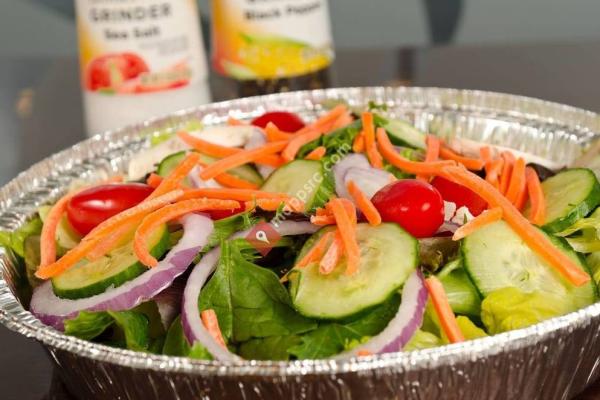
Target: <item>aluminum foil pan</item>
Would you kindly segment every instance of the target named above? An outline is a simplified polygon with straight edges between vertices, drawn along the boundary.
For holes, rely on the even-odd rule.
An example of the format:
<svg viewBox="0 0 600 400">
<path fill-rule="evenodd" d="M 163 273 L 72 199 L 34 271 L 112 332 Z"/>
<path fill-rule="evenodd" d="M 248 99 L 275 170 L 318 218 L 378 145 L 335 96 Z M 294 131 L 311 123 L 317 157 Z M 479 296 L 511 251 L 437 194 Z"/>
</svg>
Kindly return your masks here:
<svg viewBox="0 0 600 400">
<path fill-rule="evenodd" d="M 227 364 L 147 354 L 107 347 L 66 336 L 42 324 L 26 310 L 29 293 L 23 282 L 24 275 L 9 253 L 0 253 L 0 321 L 9 328 L 43 343 L 69 390 L 82 399 L 360 399 L 562 399 L 571 397 L 600 376 L 600 304 L 524 329 L 454 345 L 407 353 L 388 354 L 344 361 L 246 362 Z M 309 120 L 319 114 L 324 100 L 343 99 L 359 107 L 370 100 L 387 104 L 391 112 L 411 120 L 421 129 L 438 132 L 445 137 L 456 135 L 525 150 L 561 163 L 571 163 L 600 131 L 600 120 L 597 114 L 562 105 L 523 97 L 487 92 L 429 88 L 376 88 L 335 89 L 290 93 L 242 99 L 207 105 L 94 137 L 32 166 L 0 190 L 0 229 L 15 229 L 34 213 L 37 206 L 57 198 L 73 180 L 94 178 L 107 173 L 126 170 L 127 161 L 132 154 L 149 145 L 148 135 L 167 129 L 174 129 L 192 118 L 199 118 L 207 125 L 221 123 L 230 115 L 239 118 L 250 118 L 270 109 L 285 109 L 298 112 Z"/>
</svg>

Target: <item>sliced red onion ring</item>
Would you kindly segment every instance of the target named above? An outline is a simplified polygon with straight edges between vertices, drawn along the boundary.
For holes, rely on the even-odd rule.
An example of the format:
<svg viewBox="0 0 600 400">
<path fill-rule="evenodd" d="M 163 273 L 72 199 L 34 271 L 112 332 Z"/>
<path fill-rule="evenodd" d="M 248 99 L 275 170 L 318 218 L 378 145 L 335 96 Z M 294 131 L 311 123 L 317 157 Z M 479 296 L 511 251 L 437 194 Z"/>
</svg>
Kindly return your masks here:
<svg viewBox="0 0 600 400">
<path fill-rule="evenodd" d="M 357 153 L 353 153 L 348 155 L 334 165 L 332 169 L 335 183 L 335 190 L 339 197 L 346 198 L 351 198 L 346 188 L 345 176 L 349 168 L 357 168 L 370 169 L 371 165 L 365 155 Z"/>
<path fill-rule="evenodd" d="M 360 351 L 367 351 L 374 354 L 381 354 L 401 351 L 410 340 L 416 331 L 421 327 L 428 298 L 428 293 L 424 283 L 424 278 L 419 269 L 409 276 L 402 291 L 402 301 L 396 314 L 383 331 L 378 335 L 373 337 L 363 345 L 358 346 L 350 351 L 342 353 L 334 358 L 341 359 L 351 357 L 358 355 Z"/>
<path fill-rule="evenodd" d="M 348 169 L 344 177 L 345 187 L 352 180 L 358 187 L 368 198 L 372 198 L 374 194 L 378 192 L 382 188 L 392 182 L 392 175 L 384 170 L 375 168 L 361 168 L 353 167 Z"/>
<path fill-rule="evenodd" d="M 244 147 L 244 148 L 248 150 L 263 146 L 267 142 L 265 134 L 258 128 L 254 128 L 252 133 L 249 137 Z M 275 169 L 273 167 L 265 165 L 257 165 L 257 170 L 265 180 Z"/>
<path fill-rule="evenodd" d="M 185 281 L 180 278 L 174 281 L 171 285 L 152 298 L 156 304 L 163 327 L 167 330 L 175 318 L 176 318 L 180 311 L 183 292 L 185 285 Z"/>
<path fill-rule="evenodd" d="M 199 175 L 201 171 L 201 167 L 197 166 L 192 169 L 188 175 L 188 178 L 191 184 L 195 188 L 218 188 L 223 187 L 218 183 L 213 179 L 211 179 L 206 181 L 201 179 Z"/>
<path fill-rule="evenodd" d="M 205 246 L 213 229 L 213 221 L 204 215 L 190 214 L 182 218 L 184 233 L 180 240 L 157 266 L 151 269 L 134 279 L 116 288 L 110 289 L 101 294 L 77 300 L 61 299 L 53 293 L 51 281 L 47 281 L 34 290 L 29 310 L 44 323 L 53 327 L 58 330 L 64 330 L 64 320 L 75 316 L 80 311 L 103 311 L 108 310 L 117 311 L 130 309 L 152 298 L 172 284 L 175 279 L 185 271 L 203 246 Z"/>
<path fill-rule="evenodd" d="M 200 342 L 216 360 L 223 361 L 233 361 L 240 360 L 240 357 L 230 352 L 217 343 L 205 328 L 201 320 L 198 308 L 198 301 L 202 288 L 209 277 L 214 271 L 218 262 L 220 254 L 220 247 L 216 247 L 204 255 L 201 260 L 193 269 L 187 281 L 183 296 L 181 317 L 184 333 L 187 339 L 191 343 Z M 271 226 L 282 236 L 287 236 L 313 233 L 320 228 L 308 222 L 282 221 L 276 224 L 272 222 Z M 244 237 L 252 230 L 249 229 L 232 235 L 231 239 L 240 238 Z"/>
</svg>

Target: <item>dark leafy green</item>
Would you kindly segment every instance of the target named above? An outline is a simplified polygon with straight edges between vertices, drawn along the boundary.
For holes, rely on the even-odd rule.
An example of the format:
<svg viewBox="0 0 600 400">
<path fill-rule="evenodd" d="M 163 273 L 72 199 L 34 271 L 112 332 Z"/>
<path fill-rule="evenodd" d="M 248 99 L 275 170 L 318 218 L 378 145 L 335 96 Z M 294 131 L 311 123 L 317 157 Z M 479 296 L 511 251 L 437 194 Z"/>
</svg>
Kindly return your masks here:
<svg viewBox="0 0 600 400">
<path fill-rule="evenodd" d="M 107 313 L 103 312 L 93 312 L 81 311 L 75 318 L 66 320 L 64 324 L 65 328 L 65 333 L 68 335 L 77 337 L 81 339 L 88 340 L 94 339 L 100 335 L 114 323 L 114 319 Z"/>
<path fill-rule="evenodd" d="M 253 217 L 251 212 L 244 212 L 225 218 L 218 220 L 214 222 L 214 230 L 210 237 L 207 246 L 204 248 L 208 249 L 218 245 L 220 242 L 225 240 L 235 233 L 249 228 L 257 223 L 258 219 Z"/>
<path fill-rule="evenodd" d="M 118 312 L 108 311 L 107 313 L 112 317 L 116 325 L 122 333 L 124 338 L 127 349 L 139 351 L 143 351 L 147 349 L 149 344 L 149 322 L 147 317 L 143 313 L 134 311 L 122 311 Z"/>
<path fill-rule="evenodd" d="M 24 258 L 25 254 L 24 247 L 24 243 L 26 238 L 33 235 L 40 235 L 42 227 L 42 222 L 38 215 L 36 217 L 27 222 L 13 232 L 4 231 L 0 231 L 0 246 L 13 250 L 19 257 Z"/>
<path fill-rule="evenodd" d="M 306 332 L 316 328 L 316 324 L 313 320 L 303 317 L 293 309 L 288 292 L 280 282 L 276 274 L 268 269 L 262 268 L 248 261 L 234 242 L 222 242 L 221 247 L 221 256 L 216 271 L 204 288 L 199 299 L 199 310 L 212 309 L 216 312 L 222 333 L 228 339 L 238 343 L 253 338 L 296 334 Z"/>
<path fill-rule="evenodd" d="M 351 151 L 352 145 L 355 138 L 362 128 L 362 123 L 360 120 L 356 120 L 348 125 L 338 129 L 327 135 L 324 135 L 319 138 L 308 143 L 301 147 L 296 158 L 303 158 L 311 151 L 320 146 L 324 146 L 327 150 L 326 154 L 329 156 L 343 152 L 347 153 Z"/>
<path fill-rule="evenodd" d="M 212 356 L 208 352 L 200 343 L 197 343 L 193 346 L 190 345 L 184 335 L 183 329 L 180 316 L 178 316 L 173 322 L 170 327 L 165 338 L 162 353 L 165 355 L 185 357 L 200 359 L 211 360 Z"/>
<path fill-rule="evenodd" d="M 350 348 L 381 332 L 387 325 L 397 312 L 400 302 L 400 295 L 394 295 L 386 302 L 369 310 L 363 312 L 356 316 L 337 322 L 327 322 L 323 323 L 315 330 L 306 334 L 301 337 L 302 343 L 288 349 L 289 353 L 300 359 L 317 359 L 326 358 Z"/>
<path fill-rule="evenodd" d="M 288 351 L 291 347 L 300 345 L 302 341 L 301 337 L 297 335 L 287 335 L 285 336 L 273 336 L 265 338 L 251 339 L 241 344 L 238 351 L 239 355 L 245 359 L 268 360 L 277 360 L 286 361 L 290 359 L 290 355 Z"/>
</svg>

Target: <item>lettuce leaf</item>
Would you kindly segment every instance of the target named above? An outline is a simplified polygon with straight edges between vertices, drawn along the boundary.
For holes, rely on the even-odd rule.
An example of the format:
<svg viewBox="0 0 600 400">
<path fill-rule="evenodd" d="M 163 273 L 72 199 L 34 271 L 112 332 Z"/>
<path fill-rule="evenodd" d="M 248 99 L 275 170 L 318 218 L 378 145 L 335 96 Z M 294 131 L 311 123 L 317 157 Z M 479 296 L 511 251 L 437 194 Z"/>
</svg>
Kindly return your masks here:
<svg viewBox="0 0 600 400">
<path fill-rule="evenodd" d="M 221 256 L 215 272 L 204 288 L 199 299 L 199 310 L 213 309 L 216 313 L 221 330 L 225 338 L 238 343 L 254 338 L 299 334 L 315 329 L 317 325 L 313 320 L 302 316 L 293 309 L 289 294 L 275 273 L 269 270 L 258 266 L 248 261 L 243 255 L 235 242 L 221 242 Z"/>
<path fill-rule="evenodd" d="M 597 208 L 590 216 L 577 220 L 573 225 L 562 231 L 555 234 L 558 236 L 564 237 L 574 250 L 584 253 L 588 253 L 600 251 L 600 208 Z"/>
<path fill-rule="evenodd" d="M 21 258 L 24 258 L 25 254 L 24 247 L 24 243 L 26 238 L 33 235 L 40 235 L 42 227 L 42 222 L 38 215 L 32 219 L 28 221 L 19 228 L 12 232 L 4 231 L 0 231 L 0 246 L 10 249 Z"/>
<path fill-rule="evenodd" d="M 172 323 L 167 332 L 161 354 L 173 356 L 188 357 L 198 359 L 212 360 L 212 357 L 206 348 L 199 343 L 193 344 L 195 345 L 191 347 L 184 334 L 180 316 L 178 316 Z"/>
<path fill-rule="evenodd" d="M 359 118 L 346 126 L 338 129 L 327 135 L 323 135 L 317 139 L 310 142 L 301 147 L 297 154 L 297 158 L 303 158 L 314 149 L 320 146 L 325 147 L 327 156 L 332 157 L 336 154 L 343 153 L 345 154 L 351 152 L 353 141 L 362 128 L 362 123 Z M 339 161 L 332 160 L 332 163 Z"/>
<path fill-rule="evenodd" d="M 565 300 L 547 293 L 538 292 L 526 293 L 515 287 L 506 287 L 495 291 L 489 294 L 483 301 L 481 307 L 482 308 L 481 317 L 483 323 L 490 334 L 495 334 L 529 326 L 547 319 L 565 314 L 571 310 L 568 304 L 565 304 Z"/>
<path fill-rule="evenodd" d="M 268 360 L 277 360 L 286 361 L 290 359 L 289 349 L 300 344 L 302 339 L 297 335 L 285 335 L 283 336 L 274 336 L 263 338 L 251 339 L 241 344 L 238 352 L 241 357 L 245 359 Z"/>
<path fill-rule="evenodd" d="M 403 349 L 403 351 L 408 351 L 424 349 L 436 347 L 440 346 L 444 344 L 441 339 L 437 336 L 429 332 L 424 331 L 419 329 L 415 333 L 408 343 L 407 343 Z"/>
</svg>

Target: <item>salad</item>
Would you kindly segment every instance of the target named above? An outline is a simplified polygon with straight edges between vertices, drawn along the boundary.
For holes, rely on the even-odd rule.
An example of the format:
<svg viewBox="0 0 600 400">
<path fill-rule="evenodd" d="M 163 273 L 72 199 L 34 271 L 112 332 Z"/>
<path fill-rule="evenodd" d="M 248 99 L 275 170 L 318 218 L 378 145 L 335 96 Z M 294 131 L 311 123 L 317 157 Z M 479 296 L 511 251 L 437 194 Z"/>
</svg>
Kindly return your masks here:
<svg viewBox="0 0 600 400">
<path fill-rule="evenodd" d="M 390 117 L 384 107 L 372 103 L 362 111 L 339 103 L 310 123 L 286 111 L 269 112 L 251 121 L 228 120 L 225 126 L 204 127 L 195 121 L 177 131 L 153 135 L 151 147 L 132 158 L 127 177 L 115 176 L 101 182 L 74 184 L 56 203 L 41 207 L 37 215 L 15 232 L 0 232 L 0 243 L 15 254 L 25 267 L 32 293 L 29 309 L 43 323 L 69 335 L 94 342 L 143 352 L 221 361 L 344 358 L 435 347 L 518 329 L 583 308 L 597 301 L 600 270 L 600 185 L 594 172 L 584 167 L 566 168 L 530 154 L 462 139 L 447 140 L 421 131 L 405 121 Z"/>
</svg>

